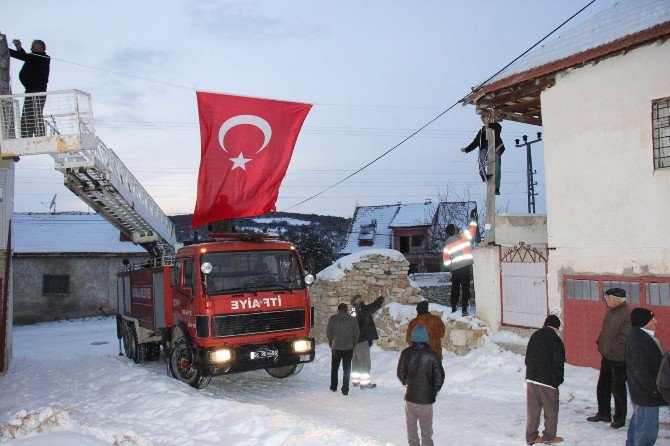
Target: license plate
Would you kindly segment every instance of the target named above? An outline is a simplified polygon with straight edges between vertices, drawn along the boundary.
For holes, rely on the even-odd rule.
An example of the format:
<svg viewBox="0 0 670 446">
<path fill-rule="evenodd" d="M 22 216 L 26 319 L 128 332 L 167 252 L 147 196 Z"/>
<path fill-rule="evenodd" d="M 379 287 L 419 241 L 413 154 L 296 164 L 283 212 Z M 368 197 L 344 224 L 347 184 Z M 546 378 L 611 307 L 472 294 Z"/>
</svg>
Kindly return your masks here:
<svg viewBox="0 0 670 446">
<path fill-rule="evenodd" d="M 250 359 L 267 358 L 274 357 L 278 356 L 278 350 L 261 350 L 257 351 L 252 351 L 250 354 Z"/>
</svg>

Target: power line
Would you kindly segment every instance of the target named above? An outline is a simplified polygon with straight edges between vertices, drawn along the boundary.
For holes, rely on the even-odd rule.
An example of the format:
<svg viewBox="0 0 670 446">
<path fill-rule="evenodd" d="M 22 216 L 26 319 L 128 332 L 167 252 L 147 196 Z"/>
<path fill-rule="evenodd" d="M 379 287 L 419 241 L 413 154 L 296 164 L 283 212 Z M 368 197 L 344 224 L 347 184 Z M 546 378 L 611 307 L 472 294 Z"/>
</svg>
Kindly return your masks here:
<svg viewBox="0 0 670 446">
<path fill-rule="evenodd" d="M 447 113 L 472 93 L 470 92 L 454 103 L 425 124 L 398 143 L 371 161 L 360 168 L 334 184 L 315 194 L 297 203 L 282 210 L 286 211 L 305 203 L 310 200 L 317 197 L 340 184 L 359 173 L 365 169 L 390 153 Z M 578 11 L 546 35 L 541 39 L 499 70 L 476 87 L 473 91 L 479 90 L 488 82 L 513 64 L 557 31 L 592 4 L 597 0 L 592 0 Z"/>
</svg>

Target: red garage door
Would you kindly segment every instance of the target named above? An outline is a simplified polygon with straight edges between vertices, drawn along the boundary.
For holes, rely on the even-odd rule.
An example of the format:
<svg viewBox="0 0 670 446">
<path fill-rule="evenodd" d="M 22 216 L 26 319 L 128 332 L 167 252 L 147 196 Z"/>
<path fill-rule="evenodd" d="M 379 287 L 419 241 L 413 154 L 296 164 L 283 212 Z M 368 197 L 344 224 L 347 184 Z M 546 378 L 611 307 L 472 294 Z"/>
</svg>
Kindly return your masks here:
<svg viewBox="0 0 670 446">
<path fill-rule="evenodd" d="M 628 305 L 635 307 L 645 307 L 654 312 L 659 322 L 657 327 L 656 336 L 660 339 L 665 351 L 670 350 L 670 277 L 637 277 L 565 275 L 563 279 L 564 301 L 564 338 L 566 349 L 566 359 L 569 364 L 599 368 L 601 359 L 596 343 L 606 309 L 602 296 L 605 290 L 615 287 L 626 289 Z"/>
</svg>

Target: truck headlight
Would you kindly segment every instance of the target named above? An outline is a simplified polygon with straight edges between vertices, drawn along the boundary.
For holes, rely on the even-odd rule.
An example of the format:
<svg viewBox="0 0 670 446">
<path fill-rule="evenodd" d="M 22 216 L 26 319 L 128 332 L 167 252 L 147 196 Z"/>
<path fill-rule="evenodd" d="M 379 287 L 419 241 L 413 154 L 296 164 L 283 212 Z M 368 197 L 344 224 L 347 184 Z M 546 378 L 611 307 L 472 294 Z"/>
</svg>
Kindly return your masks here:
<svg viewBox="0 0 670 446">
<path fill-rule="evenodd" d="M 211 352 L 211 358 L 212 362 L 226 362 L 231 360 L 232 358 L 232 352 L 230 349 L 225 348 L 223 349 L 216 350 Z"/>
<path fill-rule="evenodd" d="M 309 340 L 297 340 L 293 342 L 293 351 L 296 353 L 302 353 L 307 352 L 311 350 L 311 341 Z"/>
</svg>

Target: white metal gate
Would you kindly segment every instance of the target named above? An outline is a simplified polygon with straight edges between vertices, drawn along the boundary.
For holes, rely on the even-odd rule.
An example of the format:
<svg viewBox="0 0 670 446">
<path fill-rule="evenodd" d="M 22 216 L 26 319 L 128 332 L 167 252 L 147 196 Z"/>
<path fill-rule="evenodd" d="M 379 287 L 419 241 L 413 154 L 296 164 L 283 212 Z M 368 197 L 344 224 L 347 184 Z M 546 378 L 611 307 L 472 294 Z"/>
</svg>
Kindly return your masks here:
<svg viewBox="0 0 670 446">
<path fill-rule="evenodd" d="M 501 247 L 501 276 L 502 320 L 502 324 L 524 327 L 541 328 L 548 313 L 547 278 L 547 254 L 545 249 L 538 249 L 527 246 L 522 242 L 518 246 L 510 247 Z"/>
</svg>

